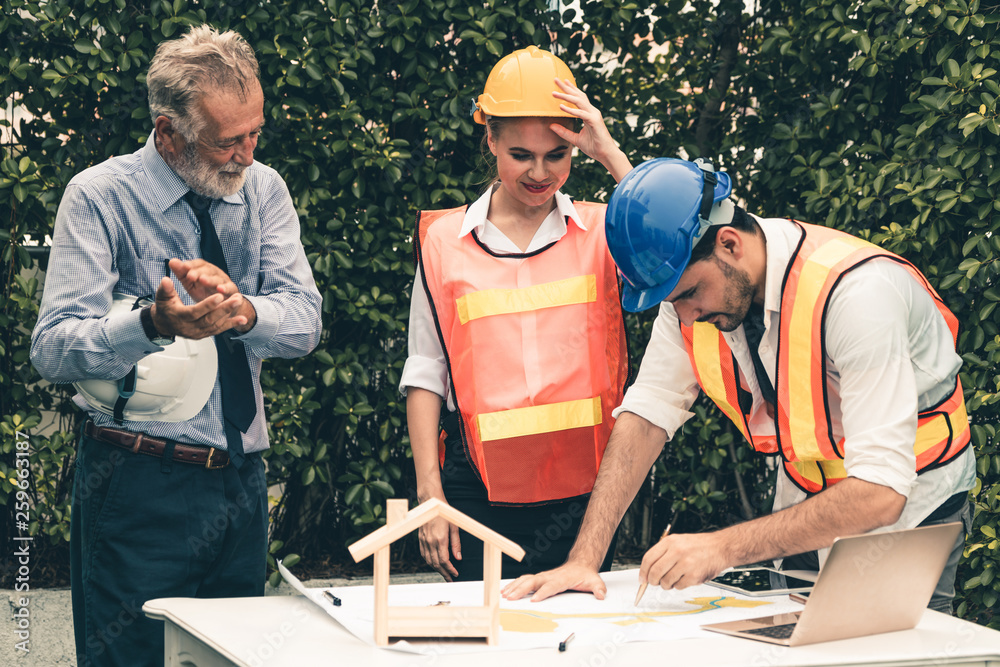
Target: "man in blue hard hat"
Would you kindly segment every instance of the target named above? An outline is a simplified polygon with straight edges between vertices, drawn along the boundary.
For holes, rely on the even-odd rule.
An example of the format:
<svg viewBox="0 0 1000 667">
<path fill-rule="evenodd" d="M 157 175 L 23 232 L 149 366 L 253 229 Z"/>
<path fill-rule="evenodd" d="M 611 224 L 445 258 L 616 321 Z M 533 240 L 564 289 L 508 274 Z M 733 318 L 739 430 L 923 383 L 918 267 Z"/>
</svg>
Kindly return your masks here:
<svg viewBox="0 0 1000 667">
<path fill-rule="evenodd" d="M 904 259 L 842 232 L 784 219 L 760 219 L 731 202 L 731 179 L 705 163 L 659 158 L 639 165 L 621 181 L 608 207 L 606 223 L 609 248 L 624 280 L 623 307 L 632 311 L 661 307 L 636 381 L 615 413 L 616 421 L 581 529 L 566 564 L 554 570 L 519 578 L 503 589 L 506 598 L 539 600 L 565 590 L 590 591 L 602 599 L 607 589 L 596 571 L 619 521 L 664 445 L 688 418 L 700 390 L 706 392 L 758 452 L 777 457 L 779 469 L 773 514 L 713 532 L 666 535 L 644 556 L 638 579 L 669 589 L 701 584 L 728 567 L 782 558 L 786 569 L 816 569 L 835 538 L 880 529 L 898 529 L 961 520 L 970 528 L 968 492 L 975 482 L 974 457 L 958 371 L 962 363 L 954 348 L 958 323 L 922 274 Z M 960 534 L 930 603 L 931 608 L 949 612 L 964 535 Z"/>
</svg>

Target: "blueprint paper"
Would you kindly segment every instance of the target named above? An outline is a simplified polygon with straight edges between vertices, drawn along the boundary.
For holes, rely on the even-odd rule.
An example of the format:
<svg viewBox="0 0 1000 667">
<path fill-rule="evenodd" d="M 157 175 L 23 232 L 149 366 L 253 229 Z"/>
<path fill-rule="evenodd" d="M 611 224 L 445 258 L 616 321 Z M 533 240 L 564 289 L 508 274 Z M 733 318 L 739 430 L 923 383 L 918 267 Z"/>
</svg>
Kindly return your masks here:
<svg viewBox="0 0 1000 667">
<path fill-rule="evenodd" d="M 637 607 L 633 604 L 638 586 L 638 573 L 636 569 L 601 574 L 609 590 L 604 601 L 588 593 L 565 593 L 540 602 L 500 600 L 500 638 L 497 646 L 487 646 L 484 640 L 456 639 L 417 640 L 390 640 L 389 649 L 426 654 L 436 654 L 542 648 L 555 648 L 572 633 L 576 634 L 570 646 L 592 646 L 629 641 L 662 641 L 710 635 L 700 625 L 798 611 L 803 607 L 784 596 L 750 598 L 703 585 L 672 592 L 650 587 Z M 374 590 L 372 586 L 354 586 L 325 589 L 307 589 L 278 564 L 286 580 L 362 641 L 374 646 L 373 627 Z M 389 606 L 424 607 L 446 602 L 453 606 L 479 606 L 483 604 L 483 584 L 479 582 L 389 585 Z M 334 606 L 322 596 L 326 589 L 342 600 L 342 606 Z"/>
</svg>

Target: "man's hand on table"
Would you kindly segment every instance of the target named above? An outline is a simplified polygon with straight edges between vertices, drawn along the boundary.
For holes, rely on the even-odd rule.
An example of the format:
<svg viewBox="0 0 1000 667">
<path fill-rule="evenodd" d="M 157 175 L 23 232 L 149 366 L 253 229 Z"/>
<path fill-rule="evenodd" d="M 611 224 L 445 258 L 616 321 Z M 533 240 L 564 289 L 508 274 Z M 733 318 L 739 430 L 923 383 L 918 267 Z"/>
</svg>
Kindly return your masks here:
<svg viewBox="0 0 1000 667">
<path fill-rule="evenodd" d="M 680 589 L 704 583 L 729 566 L 723 542 L 718 533 L 674 534 L 664 537 L 645 554 L 640 568 L 639 581 L 666 589 L 676 588 Z M 558 568 L 532 575 L 523 575 L 503 588 L 502 595 L 509 600 L 517 600 L 531 594 L 531 601 L 536 602 L 566 591 L 591 592 L 599 600 L 605 599 L 607 588 L 596 569 L 574 562 L 568 562 Z"/>
<path fill-rule="evenodd" d="M 568 590 L 593 593 L 597 599 L 603 600 L 608 589 L 595 568 L 572 562 L 568 562 L 558 568 L 532 575 L 524 575 L 510 583 L 502 589 L 502 596 L 509 600 L 518 600 L 532 593 L 531 601 L 536 602 Z"/>
</svg>

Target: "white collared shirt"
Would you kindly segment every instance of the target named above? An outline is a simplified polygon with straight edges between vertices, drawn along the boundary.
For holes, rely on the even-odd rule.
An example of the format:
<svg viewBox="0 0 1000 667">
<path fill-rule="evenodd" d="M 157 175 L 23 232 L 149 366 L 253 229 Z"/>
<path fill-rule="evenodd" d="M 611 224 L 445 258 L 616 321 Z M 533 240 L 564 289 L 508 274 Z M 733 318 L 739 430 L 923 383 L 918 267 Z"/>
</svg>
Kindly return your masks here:
<svg viewBox="0 0 1000 667">
<path fill-rule="evenodd" d="M 421 269 L 418 265 L 412 290 L 409 320 L 408 354 L 399 385 L 400 392 L 405 395 L 407 387 L 422 388 L 447 398 L 448 409 L 454 411 L 455 407 L 448 380 L 448 372 L 441 343 L 436 331 L 432 312 L 423 285 Z M 540 224 L 526 250 L 521 250 L 487 218 L 493 188 L 489 188 L 481 197 L 468 207 L 458 237 L 463 238 L 474 231 L 479 241 L 496 254 L 526 254 L 534 252 L 562 238 L 566 233 L 569 219 L 581 229 L 587 230 L 569 197 L 557 191 L 555 195 L 556 206 Z"/>
<path fill-rule="evenodd" d="M 949 330 L 930 296 L 907 271 L 893 261 L 874 260 L 848 273 L 833 291 L 826 320 L 829 401 L 835 438 L 845 437 L 845 465 L 848 475 L 889 487 L 909 499 L 897 523 L 883 530 L 915 527 L 951 495 L 971 488 L 975 482 L 974 456 L 971 446 L 952 463 L 917 476 L 913 450 L 918 412 L 937 403 L 954 389 L 954 377 L 961 365 Z M 663 302 L 635 382 L 614 414 L 629 410 L 667 431 L 668 440 L 692 414 L 689 409 L 700 392 L 672 304 Z M 766 240 L 766 266 L 764 308 L 765 331 L 758 351 L 774 384 L 782 280 L 801 232 L 789 221 L 781 219 L 758 220 Z M 724 336 L 745 375 L 754 398 L 751 427 L 755 433 L 774 433 L 773 423 L 767 415 L 742 326 Z M 794 505 L 807 497 L 785 475 L 779 472 L 774 511 Z"/>
</svg>

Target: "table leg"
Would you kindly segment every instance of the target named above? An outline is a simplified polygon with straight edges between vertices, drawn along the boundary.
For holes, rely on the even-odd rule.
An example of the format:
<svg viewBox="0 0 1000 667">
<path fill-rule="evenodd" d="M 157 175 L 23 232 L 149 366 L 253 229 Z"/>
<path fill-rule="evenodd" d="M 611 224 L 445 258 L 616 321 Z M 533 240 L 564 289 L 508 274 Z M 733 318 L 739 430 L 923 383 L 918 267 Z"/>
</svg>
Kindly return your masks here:
<svg viewBox="0 0 1000 667">
<path fill-rule="evenodd" d="M 169 620 L 165 620 L 165 650 L 164 657 L 165 667 L 240 667 L 221 655 L 202 641 L 176 625 Z"/>
</svg>

